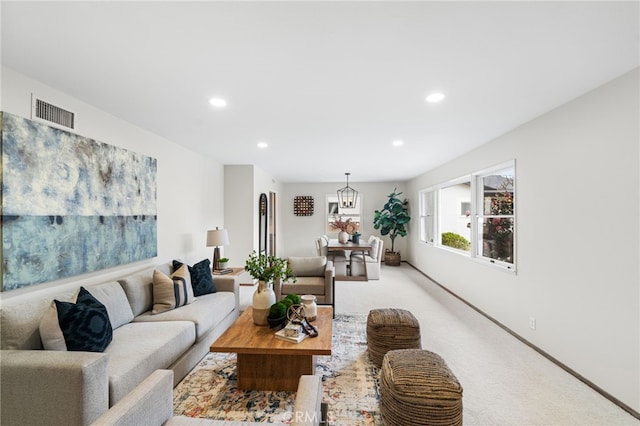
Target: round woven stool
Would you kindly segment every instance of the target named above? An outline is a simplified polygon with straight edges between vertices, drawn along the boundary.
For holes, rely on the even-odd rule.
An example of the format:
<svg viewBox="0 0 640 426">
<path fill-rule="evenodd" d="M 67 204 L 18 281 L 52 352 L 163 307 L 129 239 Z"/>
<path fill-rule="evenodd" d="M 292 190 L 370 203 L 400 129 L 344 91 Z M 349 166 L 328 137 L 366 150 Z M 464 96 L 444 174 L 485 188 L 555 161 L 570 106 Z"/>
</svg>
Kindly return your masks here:
<svg viewBox="0 0 640 426">
<path fill-rule="evenodd" d="M 390 308 L 371 310 L 368 315 L 367 322 L 367 341 L 369 356 L 371 360 L 377 367 L 381 366 L 384 356 L 388 351 L 398 349 L 421 349 L 421 342 L 420 327 L 419 323 L 413 314 L 407 310 Z"/>
<path fill-rule="evenodd" d="M 380 375 L 380 407 L 382 419 L 386 426 L 429 425 L 462 425 L 463 410 L 462 399 L 463 390 L 457 379 L 440 356 L 434 353 L 424 350 L 409 349 L 389 351 L 384 358 Z"/>
</svg>

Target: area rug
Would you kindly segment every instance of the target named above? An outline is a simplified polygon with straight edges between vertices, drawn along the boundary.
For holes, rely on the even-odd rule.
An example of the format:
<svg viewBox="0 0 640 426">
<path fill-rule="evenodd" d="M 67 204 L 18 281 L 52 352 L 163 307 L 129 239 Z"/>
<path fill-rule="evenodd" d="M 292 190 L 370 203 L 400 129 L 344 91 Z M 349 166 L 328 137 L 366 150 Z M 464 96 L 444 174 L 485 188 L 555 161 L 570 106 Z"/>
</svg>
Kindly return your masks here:
<svg viewBox="0 0 640 426">
<path fill-rule="evenodd" d="M 318 356 L 316 374 L 322 377 L 323 387 L 323 402 L 328 404 L 328 426 L 359 426 L 382 425 L 379 410 L 378 375 L 379 371 L 370 361 L 367 354 L 366 335 L 366 315 L 362 314 L 336 315 L 333 326 L 333 341 L 332 356 Z M 236 381 L 235 354 L 212 353 L 207 355 L 174 390 L 174 414 L 179 415 L 212 419 L 289 424 L 293 410 L 295 393 L 287 392 L 257 391 L 246 391 L 238 390 Z"/>
</svg>

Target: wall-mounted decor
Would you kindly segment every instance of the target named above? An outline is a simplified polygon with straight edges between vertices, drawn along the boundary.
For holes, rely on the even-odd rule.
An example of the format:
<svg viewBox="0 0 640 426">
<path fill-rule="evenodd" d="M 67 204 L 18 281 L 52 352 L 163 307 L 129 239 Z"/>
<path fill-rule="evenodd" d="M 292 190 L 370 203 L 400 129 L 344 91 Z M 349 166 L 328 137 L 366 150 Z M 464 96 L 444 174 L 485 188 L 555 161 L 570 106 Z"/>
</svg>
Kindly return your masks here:
<svg viewBox="0 0 640 426">
<path fill-rule="evenodd" d="M 312 216 L 314 212 L 314 200 L 313 196 L 294 196 L 294 215 L 299 216 Z"/>
<path fill-rule="evenodd" d="M 0 113 L 2 157 L 2 290 L 9 290 L 155 257 L 157 253 L 157 227 L 156 186 L 157 160 L 152 158 L 7 113 Z"/>
<path fill-rule="evenodd" d="M 258 220 L 259 224 L 259 235 L 258 239 L 259 243 L 259 253 L 267 255 L 267 228 L 268 224 L 267 211 L 267 195 L 263 192 L 259 197 L 259 216 Z"/>
</svg>

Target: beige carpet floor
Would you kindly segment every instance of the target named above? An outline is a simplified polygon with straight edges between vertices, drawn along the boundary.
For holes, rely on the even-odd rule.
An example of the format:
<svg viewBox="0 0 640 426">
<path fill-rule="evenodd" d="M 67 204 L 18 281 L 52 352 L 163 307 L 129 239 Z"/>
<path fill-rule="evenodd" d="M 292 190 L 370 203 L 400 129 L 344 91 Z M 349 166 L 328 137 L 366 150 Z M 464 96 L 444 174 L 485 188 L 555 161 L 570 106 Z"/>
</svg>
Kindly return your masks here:
<svg viewBox="0 0 640 426">
<path fill-rule="evenodd" d="M 392 307 L 409 309 L 420 321 L 423 348 L 436 352 L 444 358 L 464 388 L 464 425 L 640 425 L 639 421 L 505 331 L 485 317 L 439 287 L 410 266 L 403 263 L 400 267 L 382 267 L 382 280 L 363 282 L 336 282 L 336 313 L 366 313 L 373 308 Z M 241 287 L 241 304 L 249 304 L 253 287 Z"/>
</svg>

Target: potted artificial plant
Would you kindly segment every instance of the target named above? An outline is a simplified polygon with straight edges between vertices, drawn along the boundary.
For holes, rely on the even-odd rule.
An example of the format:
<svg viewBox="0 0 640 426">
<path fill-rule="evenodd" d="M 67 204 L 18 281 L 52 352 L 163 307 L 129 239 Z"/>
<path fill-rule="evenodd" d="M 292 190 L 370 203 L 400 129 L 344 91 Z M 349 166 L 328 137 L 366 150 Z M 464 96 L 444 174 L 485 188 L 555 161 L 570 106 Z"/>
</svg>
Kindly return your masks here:
<svg viewBox="0 0 640 426">
<path fill-rule="evenodd" d="M 391 249 L 386 249 L 384 261 L 386 265 L 396 266 L 400 266 L 400 253 L 394 251 L 394 241 L 397 236 L 407 236 L 407 231 L 405 226 L 411 219 L 407 208 L 408 203 L 407 199 L 402 200 L 398 197 L 402 192 L 397 193 L 394 187 L 394 191 L 388 196 L 388 200 L 383 209 L 374 211 L 374 227 L 377 231 L 379 229 L 382 236 L 388 235 L 391 240 Z"/>
<path fill-rule="evenodd" d="M 229 258 L 223 257 L 218 260 L 219 269 L 221 269 L 222 270 L 227 268 L 229 260 Z"/>
<path fill-rule="evenodd" d="M 279 279 L 283 280 L 292 277 L 295 283 L 296 279 L 288 265 L 286 260 L 275 256 L 268 256 L 264 254 L 253 251 L 246 261 L 244 269 L 252 276 L 259 281 L 258 287 L 253 296 L 253 300 L 252 304 L 253 310 L 253 320 L 256 325 L 267 325 L 267 319 L 270 307 L 276 302 L 276 296 L 273 287 L 274 280 Z"/>
<path fill-rule="evenodd" d="M 301 299 L 298 295 L 294 294 L 289 294 L 281 300 L 271 305 L 267 319 L 270 327 L 273 328 L 282 328 L 286 324 L 287 318 L 287 313 L 289 308 L 293 305 L 298 305 L 301 303 Z"/>
</svg>

